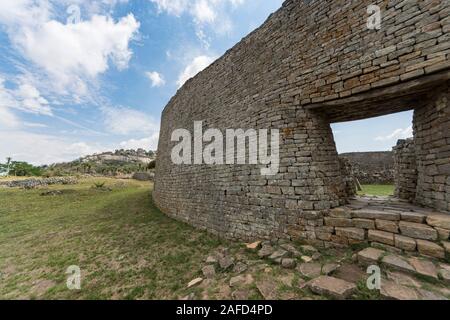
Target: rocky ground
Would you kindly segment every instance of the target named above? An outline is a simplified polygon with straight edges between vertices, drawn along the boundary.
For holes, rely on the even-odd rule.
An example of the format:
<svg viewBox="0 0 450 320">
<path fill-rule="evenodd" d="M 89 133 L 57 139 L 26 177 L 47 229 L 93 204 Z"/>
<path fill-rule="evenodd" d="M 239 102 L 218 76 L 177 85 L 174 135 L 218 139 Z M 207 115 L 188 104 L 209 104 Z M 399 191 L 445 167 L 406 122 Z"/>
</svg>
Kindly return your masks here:
<svg viewBox="0 0 450 320">
<path fill-rule="evenodd" d="M 310 245 L 303 245 L 285 241 L 265 242 L 246 244 L 239 249 L 231 250 L 223 246 L 206 257 L 203 265 L 199 267 L 199 277 L 194 279 L 187 284 L 187 295 L 179 298 L 184 299 L 265 299 L 270 300 L 279 299 L 288 300 L 321 299 L 391 299 L 438 300 L 450 298 L 450 265 L 430 258 L 409 256 L 370 247 L 357 250 L 347 249 L 318 249 Z M 369 266 L 379 266 L 381 273 L 381 289 L 370 290 L 367 286 L 367 278 L 373 274 L 367 272 Z"/>
</svg>

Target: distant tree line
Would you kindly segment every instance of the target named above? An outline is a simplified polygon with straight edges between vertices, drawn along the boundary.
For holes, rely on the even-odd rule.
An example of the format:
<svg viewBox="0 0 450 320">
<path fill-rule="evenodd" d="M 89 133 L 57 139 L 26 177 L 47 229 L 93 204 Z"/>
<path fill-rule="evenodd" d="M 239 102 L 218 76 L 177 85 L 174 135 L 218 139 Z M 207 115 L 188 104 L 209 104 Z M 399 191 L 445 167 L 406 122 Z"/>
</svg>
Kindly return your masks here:
<svg viewBox="0 0 450 320">
<path fill-rule="evenodd" d="M 44 173 L 41 167 L 38 167 L 23 161 L 13 161 L 10 157 L 6 158 L 6 163 L 0 163 L 0 171 L 3 175 L 18 176 L 40 176 Z"/>
</svg>

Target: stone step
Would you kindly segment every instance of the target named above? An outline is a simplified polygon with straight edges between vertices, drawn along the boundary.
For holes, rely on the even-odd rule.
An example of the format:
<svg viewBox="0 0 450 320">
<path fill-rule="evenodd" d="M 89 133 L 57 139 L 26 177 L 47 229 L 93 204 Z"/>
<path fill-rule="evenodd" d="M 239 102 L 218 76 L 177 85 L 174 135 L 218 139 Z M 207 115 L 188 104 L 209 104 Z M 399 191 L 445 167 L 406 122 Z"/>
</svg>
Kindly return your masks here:
<svg viewBox="0 0 450 320">
<path fill-rule="evenodd" d="M 329 296 L 336 299 L 346 299 L 350 297 L 354 293 L 356 289 L 356 285 L 347 281 L 340 279 L 328 276 L 321 276 L 308 282 L 307 285 L 310 290 L 316 294 Z"/>
<path fill-rule="evenodd" d="M 371 265 L 382 265 L 389 269 L 396 270 L 434 280 L 442 281 L 444 283 L 449 283 L 450 277 L 450 265 L 443 263 L 436 264 L 431 260 L 421 257 L 409 257 L 400 255 L 369 247 L 357 253 L 357 258 L 359 263 L 366 266 Z"/>
</svg>

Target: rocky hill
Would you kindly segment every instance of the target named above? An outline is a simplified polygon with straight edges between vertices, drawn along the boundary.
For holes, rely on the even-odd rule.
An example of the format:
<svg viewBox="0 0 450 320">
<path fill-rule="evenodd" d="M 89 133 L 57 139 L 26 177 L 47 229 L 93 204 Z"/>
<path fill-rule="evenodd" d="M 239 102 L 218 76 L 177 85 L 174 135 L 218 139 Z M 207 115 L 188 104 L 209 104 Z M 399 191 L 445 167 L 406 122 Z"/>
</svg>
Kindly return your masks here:
<svg viewBox="0 0 450 320">
<path fill-rule="evenodd" d="M 147 151 L 142 149 L 134 150 L 125 150 L 121 149 L 113 152 L 107 152 L 85 156 L 74 161 L 66 163 L 61 163 L 43 167 L 45 175 L 52 176 L 64 175 L 83 174 L 103 175 L 108 176 L 128 175 L 138 172 L 148 172 L 154 170 L 156 156 L 156 152 L 152 151 Z"/>
</svg>

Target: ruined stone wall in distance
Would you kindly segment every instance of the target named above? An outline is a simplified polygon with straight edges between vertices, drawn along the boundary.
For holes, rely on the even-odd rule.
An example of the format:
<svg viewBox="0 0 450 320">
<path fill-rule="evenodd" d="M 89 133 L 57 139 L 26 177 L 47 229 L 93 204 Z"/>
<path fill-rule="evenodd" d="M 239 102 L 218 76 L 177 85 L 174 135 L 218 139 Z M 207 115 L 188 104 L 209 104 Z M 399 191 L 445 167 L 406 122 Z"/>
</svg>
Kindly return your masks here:
<svg viewBox="0 0 450 320">
<path fill-rule="evenodd" d="M 340 158 L 344 158 L 351 162 L 353 173 L 361 184 L 392 184 L 394 181 L 394 159 L 392 151 L 382 151 L 380 152 L 360 152 L 344 153 L 339 155 Z"/>
<path fill-rule="evenodd" d="M 395 176 L 395 190 L 394 195 L 401 199 L 405 199 L 410 201 L 414 201 L 416 196 L 417 182 L 417 169 L 415 149 L 414 139 L 407 139 L 405 140 L 399 140 L 394 148 Z"/>
<path fill-rule="evenodd" d="M 163 212 L 175 218 L 225 237 L 246 239 L 288 237 L 315 240 L 323 233 L 323 212 L 345 202 L 345 187 L 330 126 L 326 118 L 305 108 L 308 104 L 342 98 L 381 87 L 388 86 L 447 69 L 450 61 L 448 42 L 450 1 L 324 0 L 309 1 L 289 0 L 258 29 L 245 38 L 214 63 L 185 84 L 165 107 L 162 117 L 153 199 Z M 173 130 L 183 128 L 192 130 L 194 121 L 203 121 L 204 127 L 221 129 L 234 128 L 275 128 L 281 131 L 280 173 L 269 178 L 261 176 L 259 166 L 252 165 L 218 166 L 172 164 L 170 154 L 174 143 L 170 142 Z M 367 6 L 377 4 L 383 9 L 382 30 L 367 30 Z"/>
</svg>

